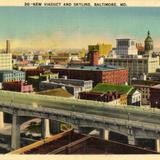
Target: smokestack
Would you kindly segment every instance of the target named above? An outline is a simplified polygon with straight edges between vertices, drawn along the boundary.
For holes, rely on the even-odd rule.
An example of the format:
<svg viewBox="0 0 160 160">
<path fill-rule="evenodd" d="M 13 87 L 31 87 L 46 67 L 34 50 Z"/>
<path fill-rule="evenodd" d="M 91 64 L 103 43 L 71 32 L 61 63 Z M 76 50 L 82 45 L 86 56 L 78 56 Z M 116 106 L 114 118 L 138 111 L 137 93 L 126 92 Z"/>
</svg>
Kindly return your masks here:
<svg viewBox="0 0 160 160">
<path fill-rule="evenodd" d="M 6 40 L 6 53 L 10 53 L 10 41 L 8 40 Z"/>
</svg>

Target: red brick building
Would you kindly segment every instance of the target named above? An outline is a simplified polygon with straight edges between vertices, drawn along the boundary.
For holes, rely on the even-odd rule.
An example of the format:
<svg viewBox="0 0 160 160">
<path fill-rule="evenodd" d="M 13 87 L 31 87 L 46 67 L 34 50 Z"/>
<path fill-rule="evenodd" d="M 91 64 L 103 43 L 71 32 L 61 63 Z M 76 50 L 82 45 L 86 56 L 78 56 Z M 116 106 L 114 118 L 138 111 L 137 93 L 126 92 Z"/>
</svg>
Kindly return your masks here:
<svg viewBox="0 0 160 160">
<path fill-rule="evenodd" d="M 54 73 L 59 73 L 59 76 L 63 76 L 65 75 L 70 79 L 90 80 L 92 80 L 94 81 L 94 84 L 101 83 L 118 84 L 123 84 L 127 82 L 128 82 L 128 70 L 120 67 L 110 66 L 105 65 L 101 66 L 83 66 L 77 67 L 59 68 L 53 68 L 50 70 Z"/>
<path fill-rule="evenodd" d="M 150 88 L 150 101 L 151 107 L 158 108 L 160 108 L 160 84 L 156 85 Z"/>
<path fill-rule="evenodd" d="M 32 92 L 33 90 L 32 85 L 25 84 L 25 83 L 21 81 L 17 81 L 15 82 L 6 82 L 2 83 L 2 86 L 4 90 L 14 91 L 19 92 Z"/>
</svg>

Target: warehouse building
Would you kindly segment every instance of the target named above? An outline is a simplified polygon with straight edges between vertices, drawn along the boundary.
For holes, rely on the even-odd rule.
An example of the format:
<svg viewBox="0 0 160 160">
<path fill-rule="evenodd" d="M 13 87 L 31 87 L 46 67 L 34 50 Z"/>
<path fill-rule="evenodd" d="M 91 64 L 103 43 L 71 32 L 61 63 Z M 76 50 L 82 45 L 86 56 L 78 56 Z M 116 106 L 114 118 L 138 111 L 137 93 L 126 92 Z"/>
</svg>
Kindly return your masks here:
<svg viewBox="0 0 160 160">
<path fill-rule="evenodd" d="M 59 76 L 66 76 L 70 79 L 90 80 L 91 80 L 95 83 L 93 84 L 102 83 L 119 84 L 124 84 L 128 82 L 128 70 L 121 67 L 116 67 L 107 65 L 104 65 L 100 66 L 84 66 L 78 67 L 80 66 L 75 67 L 61 68 L 54 68 L 50 70 L 54 73 L 59 73 Z"/>
<path fill-rule="evenodd" d="M 77 80 L 75 79 L 53 79 L 49 81 L 43 81 L 39 83 L 39 90 L 42 91 L 50 89 L 58 88 L 62 88 L 69 92 L 71 94 L 76 97 L 78 97 L 79 92 L 86 91 L 88 91 L 92 89 L 92 81 Z"/>
</svg>

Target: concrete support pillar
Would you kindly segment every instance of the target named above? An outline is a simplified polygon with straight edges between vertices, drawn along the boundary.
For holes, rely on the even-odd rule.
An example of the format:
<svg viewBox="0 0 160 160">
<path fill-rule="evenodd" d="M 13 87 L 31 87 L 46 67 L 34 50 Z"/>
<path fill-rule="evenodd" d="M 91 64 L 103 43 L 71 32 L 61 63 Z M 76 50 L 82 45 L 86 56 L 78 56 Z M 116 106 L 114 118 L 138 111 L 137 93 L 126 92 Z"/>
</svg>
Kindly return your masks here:
<svg viewBox="0 0 160 160">
<path fill-rule="evenodd" d="M 99 134 L 100 138 L 102 138 L 106 140 L 109 140 L 109 131 L 104 129 L 99 129 Z"/>
<path fill-rule="evenodd" d="M 56 134 L 61 132 L 61 122 L 53 120 L 50 120 L 50 133 L 52 134 Z"/>
<path fill-rule="evenodd" d="M 20 147 L 20 117 L 15 114 L 13 114 L 12 119 L 12 124 L 11 139 L 11 149 L 14 150 Z"/>
<path fill-rule="evenodd" d="M 3 128 L 4 126 L 4 113 L 2 112 L 0 112 L 0 128 Z"/>
<path fill-rule="evenodd" d="M 136 145 L 136 140 L 134 136 L 128 136 L 128 144 L 135 145 Z"/>
<path fill-rule="evenodd" d="M 156 139 L 156 151 L 159 152 L 160 152 L 160 138 Z"/>
<path fill-rule="evenodd" d="M 50 136 L 50 132 L 49 119 L 41 119 L 42 123 L 41 122 L 42 126 L 42 138 L 45 138 Z"/>
</svg>

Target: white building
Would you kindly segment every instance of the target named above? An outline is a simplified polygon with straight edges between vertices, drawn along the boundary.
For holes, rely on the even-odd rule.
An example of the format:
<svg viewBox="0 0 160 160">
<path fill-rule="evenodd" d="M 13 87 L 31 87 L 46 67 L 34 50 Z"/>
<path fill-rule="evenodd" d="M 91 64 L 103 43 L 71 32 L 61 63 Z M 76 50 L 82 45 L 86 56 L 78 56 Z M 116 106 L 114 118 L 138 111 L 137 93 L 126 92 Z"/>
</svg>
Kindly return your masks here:
<svg viewBox="0 0 160 160">
<path fill-rule="evenodd" d="M 142 97 L 141 96 L 141 92 L 136 89 L 133 89 L 129 94 L 127 98 L 128 102 L 126 103 L 129 105 L 141 106 L 141 101 Z"/>
<path fill-rule="evenodd" d="M 117 39 L 116 42 L 116 47 L 115 51 L 116 55 L 120 57 L 133 56 L 135 55 L 135 57 L 138 53 L 138 49 L 137 51 L 135 40 L 131 39 Z"/>
<path fill-rule="evenodd" d="M 107 58 L 106 57 L 105 62 L 107 65 L 120 66 L 127 68 L 129 72 L 129 76 L 131 76 L 128 78 L 133 78 L 140 79 L 141 76 L 145 74 L 146 75 L 148 75 L 148 73 L 155 73 L 157 68 L 159 67 L 159 58 L 157 57 L 144 57 L 142 58 Z"/>
<path fill-rule="evenodd" d="M 10 53 L 0 53 L 0 70 L 12 70 L 12 54 Z"/>
</svg>

